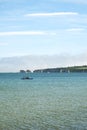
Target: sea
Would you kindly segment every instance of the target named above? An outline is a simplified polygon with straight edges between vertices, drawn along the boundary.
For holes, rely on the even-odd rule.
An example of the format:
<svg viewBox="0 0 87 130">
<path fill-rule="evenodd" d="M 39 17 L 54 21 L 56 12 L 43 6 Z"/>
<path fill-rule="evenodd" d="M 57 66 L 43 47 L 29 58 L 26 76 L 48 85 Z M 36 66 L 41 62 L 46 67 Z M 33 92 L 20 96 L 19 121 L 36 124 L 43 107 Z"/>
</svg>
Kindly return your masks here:
<svg viewBox="0 0 87 130">
<path fill-rule="evenodd" d="M 29 76 L 33 78 L 32 80 L 24 80 L 20 79 L 24 76 L 22 73 L 0 73 L 0 130 L 87 130 L 87 73 L 29 73 Z"/>
</svg>

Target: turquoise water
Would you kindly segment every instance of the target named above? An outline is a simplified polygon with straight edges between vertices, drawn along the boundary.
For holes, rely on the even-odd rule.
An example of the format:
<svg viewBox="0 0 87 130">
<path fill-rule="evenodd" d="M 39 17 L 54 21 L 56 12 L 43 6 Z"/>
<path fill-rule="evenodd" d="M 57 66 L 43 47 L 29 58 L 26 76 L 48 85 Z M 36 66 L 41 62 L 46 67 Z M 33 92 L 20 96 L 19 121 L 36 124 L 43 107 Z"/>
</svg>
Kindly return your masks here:
<svg viewBox="0 0 87 130">
<path fill-rule="evenodd" d="M 59 74 L 55 73 L 51 74 L 50 73 L 46 74 L 45 73 L 39 74 L 33 73 L 29 75 L 34 78 L 32 79 L 34 80 L 21 80 L 22 74 L 18 73 L 10 73 L 6 74 L 4 73 L 0 74 L 0 130 L 87 130 L 87 73 L 63 73 Z"/>
</svg>

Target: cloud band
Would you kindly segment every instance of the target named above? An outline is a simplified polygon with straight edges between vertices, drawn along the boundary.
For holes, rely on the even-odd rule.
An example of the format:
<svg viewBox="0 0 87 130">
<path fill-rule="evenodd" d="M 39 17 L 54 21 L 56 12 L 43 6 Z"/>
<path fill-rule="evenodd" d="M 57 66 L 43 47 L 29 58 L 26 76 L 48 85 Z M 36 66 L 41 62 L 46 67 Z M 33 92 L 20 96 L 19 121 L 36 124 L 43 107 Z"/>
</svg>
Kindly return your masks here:
<svg viewBox="0 0 87 130">
<path fill-rule="evenodd" d="M 58 16 L 71 15 L 78 15 L 78 13 L 74 12 L 55 12 L 51 13 L 37 13 L 27 14 L 24 16 L 31 17 L 29 16 L 34 17 L 40 16 L 38 17 L 51 16 Z"/>
</svg>

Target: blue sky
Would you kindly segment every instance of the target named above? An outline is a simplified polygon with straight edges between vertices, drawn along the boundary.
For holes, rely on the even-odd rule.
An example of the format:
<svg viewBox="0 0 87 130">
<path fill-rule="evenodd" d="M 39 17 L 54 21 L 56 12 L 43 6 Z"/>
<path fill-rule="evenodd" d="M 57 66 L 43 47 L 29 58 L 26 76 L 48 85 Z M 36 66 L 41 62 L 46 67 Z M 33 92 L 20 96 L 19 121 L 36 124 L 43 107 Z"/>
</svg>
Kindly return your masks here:
<svg viewBox="0 0 87 130">
<path fill-rule="evenodd" d="M 66 55 L 73 55 L 75 56 L 80 55 L 87 52 L 87 0 L 35 0 L 5 0 L 0 0 L 0 58 L 7 57 L 21 56 L 32 55 L 50 55 L 48 56 L 57 55 L 61 55 L 59 56 Z"/>
</svg>

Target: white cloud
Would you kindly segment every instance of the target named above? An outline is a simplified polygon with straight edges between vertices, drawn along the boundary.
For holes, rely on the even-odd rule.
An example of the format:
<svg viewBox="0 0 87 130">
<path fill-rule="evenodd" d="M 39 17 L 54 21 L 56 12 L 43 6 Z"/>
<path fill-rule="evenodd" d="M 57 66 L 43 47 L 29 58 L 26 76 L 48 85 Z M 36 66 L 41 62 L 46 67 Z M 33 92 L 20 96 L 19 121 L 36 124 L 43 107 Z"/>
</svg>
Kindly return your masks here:
<svg viewBox="0 0 87 130">
<path fill-rule="evenodd" d="M 41 16 L 39 17 L 50 16 L 59 16 L 72 15 L 78 15 L 78 13 L 76 12 L 54 12 L 50 13 L 34 13 L 23 15 L 28 17 L 32 16 L 30 17 L 36 17 Z"/>
<path fill-rule="evenodd" d="M 18 31 L 16 32 L 0 32 L 0 36 L 9 36 L 22 35 L 52 35 L 56 34 L 52 32 L 38 31 Z"/>
<path fill-rule="evenodd" d="M 72 32 L 76 32 L 85 31 L 85 29 L 83 28 L 70 28 L 72 29 L 68 29 L 65 31 Z"/>
</svg>

